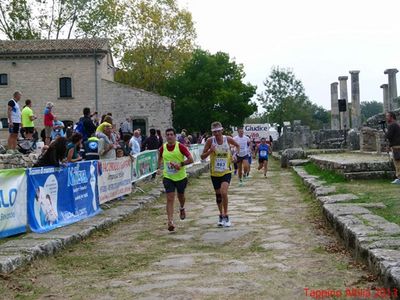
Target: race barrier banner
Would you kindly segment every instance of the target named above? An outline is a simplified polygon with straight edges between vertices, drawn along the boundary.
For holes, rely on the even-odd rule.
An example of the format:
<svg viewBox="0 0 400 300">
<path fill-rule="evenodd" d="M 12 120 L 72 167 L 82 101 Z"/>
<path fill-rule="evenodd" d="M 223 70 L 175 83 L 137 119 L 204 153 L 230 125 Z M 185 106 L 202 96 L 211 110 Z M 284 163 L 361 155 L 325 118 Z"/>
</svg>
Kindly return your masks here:
<svg viewBox="0 0 400 300">
<path fill-rule="evenodd" d="M 21 233 L 26 232 L 27 216 L 27 194 L 26 171 L 25 169 L 9 169 L 7 170 L 0 170 L 0 238 Z"/>
<path fill-rule="evenodd" d="M 85 219 L 96 214 L 100 211 L 97 189 L 97 161 L 88 161 L 86 162 L 73 163 L 61 168 L 47 167 L 27 169 L 28 179 L 28 222 L 31 229 L 35 232 L 41 233 Z"/>
<path fill-rule="evenodd" d="M 197 164 L 201 163 L 201 157 L 200 157 L 203 151 L 204 147 L 204 145 L 200 144 L 192 144 L 191 146 L 190 144 L 189 150 L 193 158 L 193 164 Z"/>
<path fill-rule="evenodd" d="M 113 160 L 102 160 L 98 161 L 98 178 L 99 200 L 100 204 L 102 204 L 113 199 L 123 196 L 132 192 L 131 174 L 132 165 L 132 161 L 130 157 L 124 157 Z"/>
<path fill-rule="evenodd" d="M 135 155 L 134 156 L 134 161 L 132 165 L 132 182 L 135 182 L 149 176 L 156 172 L 157 172 L 158 166 L 158 150 L 149 150 L 147 151 L 141 152 Z"/>
</svg>

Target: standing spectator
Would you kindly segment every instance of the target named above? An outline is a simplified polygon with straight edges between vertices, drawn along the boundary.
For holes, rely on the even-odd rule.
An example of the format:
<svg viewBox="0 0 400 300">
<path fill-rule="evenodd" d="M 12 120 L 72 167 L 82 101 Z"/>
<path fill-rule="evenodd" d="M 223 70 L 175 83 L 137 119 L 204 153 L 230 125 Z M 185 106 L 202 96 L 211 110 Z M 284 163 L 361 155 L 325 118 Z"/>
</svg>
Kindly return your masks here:
<svg viewBox="0 0 400 300">
<path fill-rule="evenodd" d="M 80 121 L 82 121 L 83 132 L 82 137 L 83 137 L 83 141 L 85 141 L 95 133 L 96 129 L 96 127 L 94 123 L 93 124 L 92 116 L 90 110 L 90 108 L 86 107 L 83 110 L 83 116 Z"/>
<path fill-rule="evenodd" d="M 88 139 L 88 140 L 83 143 L 84 148 L 85 152 L 85 160 L 99 160 L 99 140 L 97 137 L 93 136 L 89 138 Z"/>
<path fill-rule="evenodd" d="M 386 138 L 389 142 L 389 146 L 392 150 L 393 154 L 393 161 L 395 166 L 396 174 L 396 179 L 391 183 L 396 184 L 400 184 L 400 126 L 397 122 L 396 120 L 396 116 L 394 112 L 390 112 L 386 113 L 386 120 L 388 124 L 388 128 L 386 133 L 385 136 Z"/>
<path fill-rule="evenodd" d="M 160 148 L 163 144 L 163 138 L 161 132 L 161 130 L 157 129 L 156 131 L 159 142 L 159 146 Z"/>
<path fill-rule="evenodd" d="M 140 134 L 138 130 L 136 130 L 134 131 L 134 135 L 131 139 L 129 143 L 129 147 L 130 146 L 132 150 L 131 149 L 131 154 L 134 155 L 140 153 L 141 147 L 140 149 L 140 145 L 138 141 L 138 137 L 140 137 Z"/>
<path fill-rule="evenodd" d="M 22 126 L 24 130 L 25 137 L 26 139 L 31 140 L 34 132 L 34 123 L 33 121 L 38 118 L 33 114 L 32 108 L 31 110 L 32 105 L 32 101 L 28 98 L 25 102 L 25 106 L 22 110 L 21 115 Z"/>
<path fill-rule="evenodd" d="M 142 136 L 141 129 L 139 128 L 137 129 L 136 129 L 139 135 L 137 136 L 134 135 L 140 147 L 141 147 L 143 139 L 142 140 Z"/>
<path fill-rule="evenodd" d="M 112 125 L 110 124 L 105 124 L 103 127 L 103 136 L 99 137 L 99 153 L 100 159 L 115 159 L 116 157 L 115 145 L 112 141 Z"/>
<path fill-rule="evenodd" d="M 48 145 L 50 144 L 52 129 L 53 131 L 53 126 L 54 116 L 52 112 L 52 110 L 54 106 L 52 102 L 48 102 L 46 105 L 44 112 L 44 116 L 45 136 L 45 144 Z"/>
<path fill-rule="evenodd" d="M 150 136 L 145 139 L 142 145 L 142 150 L 154 150 L 159 149 L 159 141 L 156 135 L 156 130 L 154 129 L 150 129 Z"/>
<path fill-rule="evenodd" d="M 16 151 L 18 134 L 19 133 L 21 122 L 21 111 L 18 102 L 21 98 L 22 94 L 18 91 L 16 91 L 13 95 L 13 99 L 11 99 L 8 103 L 8 112 L 7 110 L 8 122 L 9 132 L 10 134 L 8 140 L 8 145 L 9 153 L 18 153 L 17 149 Z"/>
<path fill-rule="evenodd" d="M 48 146 L 48 148 L 44 154 L 40 156 L 38 162 L 33 166 L 36 167 L 40 167 L 49 166 L 60 167 L 60 162 L 61 162 L 65 159 L 67 140 L 65 137 L 59 137 L 52 143 Z"/>
<path fill-rule="evenodd" d="M 63 122 L 59 120 L 58 119 L 55 115 L 54 117 L 53 124 L 53 129 L 51 135 L 51 139 L 54 140 L 59 136 L 63 137 L 65 136 L 64 131 L 64 127 L 65 127 Z"/>
<path fill-rule="evenodd" d="M 131 120 L 130 118 L 126 118 L 126 120 L 121 124 L 121 128 L 122 136 L 125 134 L 132 134 L 132 129 Z"/>
<path fill-rule="evenodd" d="M 82 160 L 82 158 L 79 154 L 79 149 L 82 142 L 82 135 L 79 133 L 74 133 L 71 138 L 71 140 L 67 145 L 67 162 L 76 162 Z"/>
</svg>

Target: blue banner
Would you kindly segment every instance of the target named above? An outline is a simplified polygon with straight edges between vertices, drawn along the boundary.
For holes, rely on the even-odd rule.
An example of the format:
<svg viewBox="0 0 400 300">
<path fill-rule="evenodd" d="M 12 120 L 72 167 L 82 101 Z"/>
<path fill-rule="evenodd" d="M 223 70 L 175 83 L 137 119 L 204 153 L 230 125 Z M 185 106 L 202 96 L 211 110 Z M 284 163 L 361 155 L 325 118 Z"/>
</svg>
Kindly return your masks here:
<svg viewBox="0 0 400 300">
<path fill-rule="evenodd" d="M 76 222 L 96 214 L 100 211 L 97 187 L 97 161 L 89 161 L 85 162 L 73 163 L 61 168 L 48 167 L 28 169 L 28 222 L 32 231 L 40 233 L 44 232 Z"/>
</svg>

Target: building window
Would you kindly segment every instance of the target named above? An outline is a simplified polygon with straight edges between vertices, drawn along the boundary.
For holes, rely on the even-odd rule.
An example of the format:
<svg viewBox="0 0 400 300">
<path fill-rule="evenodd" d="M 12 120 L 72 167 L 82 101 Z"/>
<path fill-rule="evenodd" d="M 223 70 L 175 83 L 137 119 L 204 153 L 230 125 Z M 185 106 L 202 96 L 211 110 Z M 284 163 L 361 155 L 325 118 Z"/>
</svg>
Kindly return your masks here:
<svg viewBox="0 0 400 300">
<path fill-rule="evenodd" d="M 70 77 L 63 77 L 59 79 L 60 87 L 60 98 L 72 98 L 72 81 Z"/>
<path fill-rule="evenodd" d="M 146 129 L 147 131 L 146 124 L 146 120 L 144 119 L 133 119 L 132 124 L 133 131 L 137 129 L 141 129 L 141 135 L 144 136 L 146 135 Z"/>
<path fill-rule="evenodd" d="M 6 74 L 0 74 L 0 85 L 8 85 L 8 75 Z"/>
</svg>

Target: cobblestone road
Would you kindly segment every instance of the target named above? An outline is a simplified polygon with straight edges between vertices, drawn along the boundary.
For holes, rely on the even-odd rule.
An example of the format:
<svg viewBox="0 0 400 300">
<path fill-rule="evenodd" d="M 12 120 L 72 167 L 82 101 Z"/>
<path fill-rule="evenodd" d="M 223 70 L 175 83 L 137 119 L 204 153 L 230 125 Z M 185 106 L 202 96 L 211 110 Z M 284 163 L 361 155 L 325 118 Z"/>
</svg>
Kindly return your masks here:
<svg viewBox="0 0 400 300">
<path fill-rule="evenodd" d="M 315 205 L 298 188 L 293 173 L 279 169 L 277 163 L 272 162 L 271 169 L 266 180 L 257 170 L 252 171 L 252 178 L 239 188 L 237 178 L 233 180 L 230 190 L 230 213 L 233 226 L 229 228 L 217 228 L 217 209 L 209 175 L 205 174 L 198 179 L 192 179 L 187 192 L 187 221 L 177 221 L 176 233 L 169 234 L 166 229 L 164 198 L 118 225 L 66 250 L 54 257 L 39 260 L 32 265 L 0 280 L 0 298 L 22 297 L 45 299 L 258 299 L 312 299 L 305 295 L 304 288 L 315 289 L 339 289 L 343 291 L 347 287 L 368 287 L 376 282 L 365 282 L 368 274 L 363 267 L 356 264 L 337 244 L 336 239 L 323 225 Z"/>
</svg>

